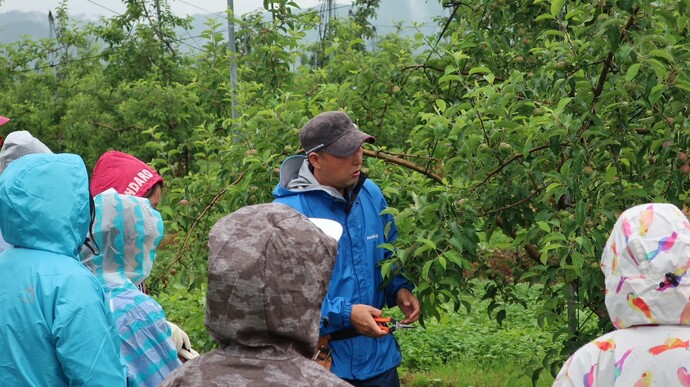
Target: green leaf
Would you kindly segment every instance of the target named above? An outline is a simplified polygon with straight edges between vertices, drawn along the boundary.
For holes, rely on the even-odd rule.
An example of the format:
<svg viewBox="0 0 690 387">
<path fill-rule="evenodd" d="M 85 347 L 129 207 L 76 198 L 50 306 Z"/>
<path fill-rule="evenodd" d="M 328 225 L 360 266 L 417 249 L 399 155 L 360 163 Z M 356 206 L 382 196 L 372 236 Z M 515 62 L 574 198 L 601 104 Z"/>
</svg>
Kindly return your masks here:
<svg viewBox="0 0 690 387">
<path fill-rule="evenodd" d="M 536 21 L 547 20 L 551 20 L 555 19 L 555 17 L 548 13 L 546 13 L 538 16 L 537 17 L 535 20 Z"/>
<path fill-rule="evenodd" d="M 586 220 L 585 213 L 585 205 L 583 201 L 578 201 L 576 205 L 576 212 L 575 210 L 577 224 L 580 226 L 584 226 L 585 220 Z"/>
<path fill-rule="evenodd" d="M 609 24 L 607 27 L 606 34 L 607 37 L 611 46 L 611 51 L 615 52 L 618 48 L 620 41 L 620 31 L 617 25 L 613 24 Z"/>
<path fill-rule="evenodd" d="M 446 102 L 442 99 L 436 99 L 435 103 L 439 113 L 444 113 L 447 107 Z"/>
<path fill-rule="evenodd" d="M 434 261 L 433 260 L 430 260 L 426 261 L 422 269 L 421 273 L 422 279 L 427 280 L 429 279 L 429 273 L 431 266 L 432 265 Z"/>
<path fill-rule="evenodd" d="M 491 72 L 490 68 L 478 66 L 480 67 L 474 67 L 467 73 L 470 75 L 476 74 L 478 73 L 487 74 L 491 73 Z"/>
<path fill-rule="evenodd" d="M 611 183 L 615 182 L 615 180 L 617 172 L 616 168 L 613 166 L 609 166 L 606 168 L 605 177 L 605 181 L 609 183 Z"/>
<path fill-rule="evenodd" d="M 634 79 L 638 72 L 641 64 L 639 63 L 635 63 L 629 67 L 626 73 L 625 78 L 626 81 L 629 82 L 633 79 Z"/>
<path fill-rule="evenodd" d="M 383 278 L 387 278 L 388 274 L 389 274 L 392 267 L 392 262 L 390 261 L 385 261 L 381 266 L 381 274 Z"/>
<path fill-rule="evenodd" d="M 552 0 L 550 10 L 551 16 L 555 17 L 559 14 L 564 5 L 565 1 L 566 0 Z"/>
<path fill-rule="evenodd" d="M 656 84 L 651 90 L 649 94 L 649 101 L 651 105 L 654 105 L 658 101 L 664 90 L 665 86 L 664 84 Z"/>
<path fill-rule="evenodd" d="M 502 322 L 505 320 L 506 316 L 507 313 L 505 309 L 501 309 L 497 314 L 496 316 L 496 320 L 499 325 L 502 325 Z"/>
<path fill-rule="evenodd" d="M 549 224 L 543 221 L 538 221 L 537 224 L 538 227 L 542 230 L 548 233 L 552 232 L 551 231 L 551 228 Z"/>
<path fill-rule="evenodd" d="M 649 52 L 648 55 L 656 57 L 665 59 L 670 62 L 674 62 L 673 58 L 670 53 L 666 50 L 658 49 L 654 49 Z"/>
<path fill-rule="evenodd" d="M 560 99 L 557 107 L 554 111 L 554 114 L 559 113 L 563 110 L 572 99 L 571 97 L 565 97 L 567 98 L 562 98 Z"/>
</svg>

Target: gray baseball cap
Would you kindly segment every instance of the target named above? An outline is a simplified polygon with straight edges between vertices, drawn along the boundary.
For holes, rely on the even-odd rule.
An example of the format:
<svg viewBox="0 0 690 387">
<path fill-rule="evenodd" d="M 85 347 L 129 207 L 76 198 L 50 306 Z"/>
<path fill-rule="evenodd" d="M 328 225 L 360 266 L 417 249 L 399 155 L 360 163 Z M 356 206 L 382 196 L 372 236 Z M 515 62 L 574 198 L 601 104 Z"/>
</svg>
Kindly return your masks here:
<svg viewBox="0 0 690 387">
<path fill-rule="evenodd" d="M 371 143 L 376 142 L 374 137 L 359 130 L 346 113 L 338 111 L 331 111 L 319 114 L 308 122 L 301 130 L 299 135 L 301 144 L 307 155 L 313 152 L 322 151 L 335 156 L 342 157 L 346 157 L 355 153 L 364 142 Z"/>
</svg>

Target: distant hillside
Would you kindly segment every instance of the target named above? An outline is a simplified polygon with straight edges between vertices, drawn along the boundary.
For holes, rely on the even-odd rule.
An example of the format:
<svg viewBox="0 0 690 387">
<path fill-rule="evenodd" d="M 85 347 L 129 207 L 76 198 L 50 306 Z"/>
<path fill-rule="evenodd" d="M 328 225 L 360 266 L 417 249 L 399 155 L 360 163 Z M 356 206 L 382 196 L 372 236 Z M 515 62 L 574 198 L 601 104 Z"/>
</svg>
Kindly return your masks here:
<svg viewBox="0 0 690 387">
<path fill-rule="evenodd" d="M 6 13 L 0 13 L 0 43 L 9 43 L 18 41 L 25 36 L 30 36 L 35 39 L 49 38 L 49 32 L 48 11 L 44 14 L 37 12 L 28 13 L 15 11 L 11 11 Z"/>
<path fill-rule="evenodd" d="M 449 13 L 443 9 L 438 0 L 382 0 L 374 24 L 379 35 L 384 35 L 394 31 L 395 23 L 402 23 L 404 28 L 403 35 L 413 34 L 412 23 L 426 23 L 421 32 L 430 35 L 438 32 L 439 28 L 433 21 L 434 17 L 440 16 Z M 50 38 L 48 15 L 48 9 L 45 13 L 37 12 L 23 12 L 13 11 L 0 13 L 0 43 L 4 44 L 18 41 L 24 36 L 29 36 L 35 39 Z M 197 14 L 193 16 L 192 28 L 189 32 L 179 31 L 180 38 L 186 40 L 190 45 L 194 45 L 193 37 L 199 36 L 206 27 L 204 23 L 209 18 L 213 18 L 225 23 L 224 18 L 218 14 Z M 350 7 L 336 6 L 335 15 L 339 17 L 345 17 Z M 77 15 L 71 15 L 75 21 L 86 21 L 85 17 Z M 310 41 L 316 39 L 317 33 L 315 31 L 307 36 Z"/>
</svg>

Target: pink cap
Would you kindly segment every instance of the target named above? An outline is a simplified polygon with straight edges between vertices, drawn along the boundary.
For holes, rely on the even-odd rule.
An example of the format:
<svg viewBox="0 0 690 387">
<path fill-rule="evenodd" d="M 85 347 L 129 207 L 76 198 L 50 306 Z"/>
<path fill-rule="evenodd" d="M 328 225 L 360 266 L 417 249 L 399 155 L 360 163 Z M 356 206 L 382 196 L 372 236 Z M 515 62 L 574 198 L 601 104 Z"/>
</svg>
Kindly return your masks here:
<svg viewBox="0 0 690 387">
<path fill-rule="evenodd" d="M 2 125 L 10 121 L 10 119 L 2 116 L 0 116 L 0 125 Z"/>
<path fill-rule="evenodd" d="M 93 197 L 108 189 L 113 188 L 120 194 L 142 197 L 158 182 L 163 182 L 162 177 L 152 168 L 142 161 L 131 155 L 122 152 L 111 150 L 103 154 L 96 163 L 90 185 L 90 189 Z"/>
</svg>

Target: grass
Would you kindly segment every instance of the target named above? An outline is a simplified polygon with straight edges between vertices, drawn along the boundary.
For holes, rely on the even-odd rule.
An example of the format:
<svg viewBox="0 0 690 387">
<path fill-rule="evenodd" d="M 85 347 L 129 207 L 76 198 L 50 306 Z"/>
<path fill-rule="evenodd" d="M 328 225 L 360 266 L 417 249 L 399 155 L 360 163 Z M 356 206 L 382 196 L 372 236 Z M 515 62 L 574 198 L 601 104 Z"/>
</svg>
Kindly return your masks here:
<svg viewBox="0 0 690 387">
<path fill-rule="evenodd" d="M 500 326 L 487 312 L 488 300 L 468 299 L 472 306 L 470 314 L 462 308 L 458 313 L 451 310 L 444 312 L 441 321 L 427 320 L 424 328 L 396 333 L 403 353 L 403 362 L 400 370 L 403 386 L 475 386 L 479 387 L 518 386 L 532 386 L 531 373 L 541 365 L 543 359 L 548 350 L 560 349 L 560 344 L 552 341 L 553 332 L 540 329 L 536 324 L 536 310 L 529 306 L 510 305 L 506 307 L 507 317 Z M 519 285 L 517 294 L 529 305 L 535 305 L 534 299 L 539 292 L 539 288 L 530 288 L 526 285 Z M 540 374 L 537 386 L 550 386 L 554 379 L 545 371 Z"/>
<path fill-rule="evenodd" d="M 463 359 L 451 364 L 440 365 L 427 372 L 410 372 L 404 369 L 401 370 L 401 386 L 406 387 L 448 387 L 452 386 L 463 387 L 494 387 L 511 385 L 521 387 L 533 386 L 528 376 L 515 377 L 524 372 L 524 368 L 513 363 L 500 363 L 492 367 L 480 364 L 472 359 Z M 542 374 L 537 384 L 538 387 L 547 387 L 552 385 L 554 379 L 549 375 Z"/>
</svg>

